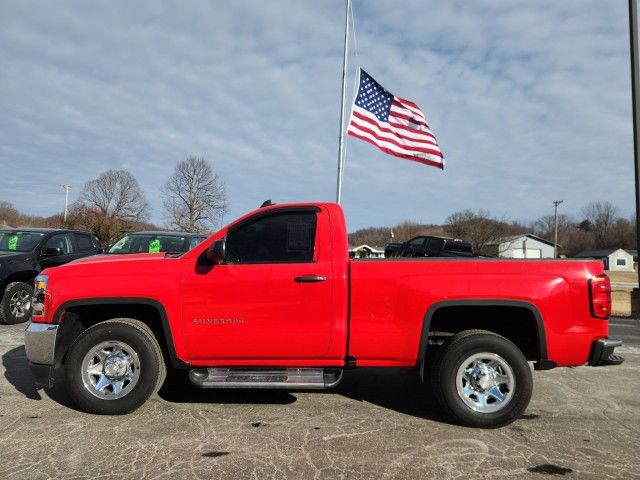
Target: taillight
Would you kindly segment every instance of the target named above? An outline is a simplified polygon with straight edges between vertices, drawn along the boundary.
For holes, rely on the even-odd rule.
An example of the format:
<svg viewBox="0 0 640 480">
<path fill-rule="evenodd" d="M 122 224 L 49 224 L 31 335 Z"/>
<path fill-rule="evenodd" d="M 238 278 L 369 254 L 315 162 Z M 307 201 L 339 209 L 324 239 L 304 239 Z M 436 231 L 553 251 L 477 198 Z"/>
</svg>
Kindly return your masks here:
<svg viewBox="0 0 640 480">
<path fill-rule="evenodd" d="M 590 297 L 591 313 L 593 317 L 604 319 L 608 319 L 611 314 L 611 286 L 609 277 L 604 274 L 599 276 L 591 278 L 589 281 L 589 293 Z"/>
<path fill-rule="evenodd" d="M 37 322 L 44 322 L 45 308 L 46 291 L 48 280 L 48 275 L 37 275 L 35 282 L 34 294 L 32 300 L 32 321 Z"/>
</svg>

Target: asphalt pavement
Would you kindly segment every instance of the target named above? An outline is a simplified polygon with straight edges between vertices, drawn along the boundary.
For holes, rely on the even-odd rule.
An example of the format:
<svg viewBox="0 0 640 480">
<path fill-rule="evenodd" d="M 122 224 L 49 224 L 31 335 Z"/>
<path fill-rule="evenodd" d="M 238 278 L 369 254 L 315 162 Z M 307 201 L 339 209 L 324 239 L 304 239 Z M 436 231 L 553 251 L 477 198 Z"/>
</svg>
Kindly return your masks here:
<svg viewBox="0 0 640 480">
<path fill-rule="evenodd" d="M 326 392 L 244 391 L 198 390 L 179 378 L 167 383 L 158 396 L 130 415 L 115 417 L 88 415 L 75 410 L 59 381 L 53 389 L 37 392 L 27 365 L 23 343 L 24 325 L 0 326 L 0 479 L 224 479 L 428 479 L 507 478 L 640 479 L 640 326 L 637 320 L 612 319 L 610 336 L 624 339 L 625 345 L 619 350 L 627 360 L 620 367 L 585 367 L 534 372 L 534 397 L 524 416 L 509 426 L 495 430 L 470 429 L 452 424 L 438 408 L 431 394 L 417 383 L 412 372 L 403 370 L 364 370 L 347 372 L 339 388 Z"/>
</svg>

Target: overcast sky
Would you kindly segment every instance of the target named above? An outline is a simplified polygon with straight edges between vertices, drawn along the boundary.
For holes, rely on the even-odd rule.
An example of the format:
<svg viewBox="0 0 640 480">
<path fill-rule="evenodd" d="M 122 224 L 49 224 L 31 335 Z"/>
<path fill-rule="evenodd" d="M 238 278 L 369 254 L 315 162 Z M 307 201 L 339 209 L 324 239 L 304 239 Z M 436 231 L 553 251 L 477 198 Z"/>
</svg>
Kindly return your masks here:
<svg viewBox="0 0 640 480">
<path fill-rule="evenodd" d="M 0 1 L 0 200 L 8 200 L 23 212 L 47 215 L 63 210 L 62 184 L 70 183 L 72 201 L 85 183 L 107 169 L 128 169 L 137 177 L 153 209 L 153 221 L 163 223 L 160 193 L 176 162 L 188 155 L 205 156 L 226 183 L 230 207 L 225 222 L 257 207 L 265 198 L 278 202 L 335 200 L 345 1 L 124 2 Z M 348 94 L 352 100 L 357 63 L 392 93 L 417 102 L 425 113 L 447 159 L 445 171 L 382 154 L 371 145 L 348 137 L 343 200 L 349 229 L 394 224 L 406 219 L 439 224 L 453 211 L 483 208 L 502 218 L 531 220 L 552 212 L 552 200 L 563 199 L 562 212 L 576 213 L 591 200 L 610 200 L 628 217 L 634 213 L 634 184 L 627 3 L 606 1 L 374 1 L 353 0 L 358 51 L 351 49 Z"/>
</svg>

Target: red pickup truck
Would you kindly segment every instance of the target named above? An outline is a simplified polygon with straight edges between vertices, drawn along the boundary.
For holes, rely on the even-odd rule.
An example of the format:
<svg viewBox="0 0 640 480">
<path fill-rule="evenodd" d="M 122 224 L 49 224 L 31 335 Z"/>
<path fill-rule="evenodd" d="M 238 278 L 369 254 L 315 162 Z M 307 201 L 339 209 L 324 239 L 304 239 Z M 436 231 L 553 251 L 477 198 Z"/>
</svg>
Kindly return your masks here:
<svg viewBox="0 0 640 480">
<path fill-rule="evenodd" d="M 612 352 L 621 342 L 607 338 L 611 305 L 609 280 L 600 261 L 498 260 L 483 258 L 364 259 L 349 260 L 346 227 L 342 208 L 334 203 L 271 205 L 245 215 L 186 253 L 92 257 L 43 271 L 36 281 L 32 319 L 26 331 L 26 351 L 38 386 L 51 386 L 54 368 L 64 364 L 66 388 L 79 409 L 92 413 L 123 414 L 140 406 L 161 386 L 167 369 L 187 369 L 192 382 L 204 388 L 267 388 L 322 389 L 337 385 L 345 369 L 367 367 L 414 367 L 421 380 L 431 384 L 440 403 L 461 424 L 480 427 L 497 427 L 513 421 L 527 408 L 532 392 L 531 362 L 539 370 L 566 366 L 618 364 L 623 360 Z"/>
</svg>

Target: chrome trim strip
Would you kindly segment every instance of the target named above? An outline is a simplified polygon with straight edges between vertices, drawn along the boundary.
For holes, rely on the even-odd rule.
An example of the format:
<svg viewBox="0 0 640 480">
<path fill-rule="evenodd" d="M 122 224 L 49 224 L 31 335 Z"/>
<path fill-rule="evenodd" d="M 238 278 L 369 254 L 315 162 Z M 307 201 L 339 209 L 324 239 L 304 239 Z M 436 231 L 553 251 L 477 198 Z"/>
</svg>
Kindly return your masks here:
<svg viewBox="0 0 640 480">
<path fill-rule="evenodd" d="M 193 383 L 203 388 L 262 388 L 275 389 L 279 388 L 290 389 L 325 389 L 323 368 L 293 368 L 254 370 L 209 367 L 211 368 L 198 368 L 190 370 L 190 378 Z"/>
<path fill-rule="evenodd" d="M 25 332 L 25 347 L 27 358 L 33 363 L 45 365 L 53 365 L 55 361 L 54 358 L 56 338 L 59 325 L 55 324 L 37 323 L 29 322 Z"/>
</svg>

